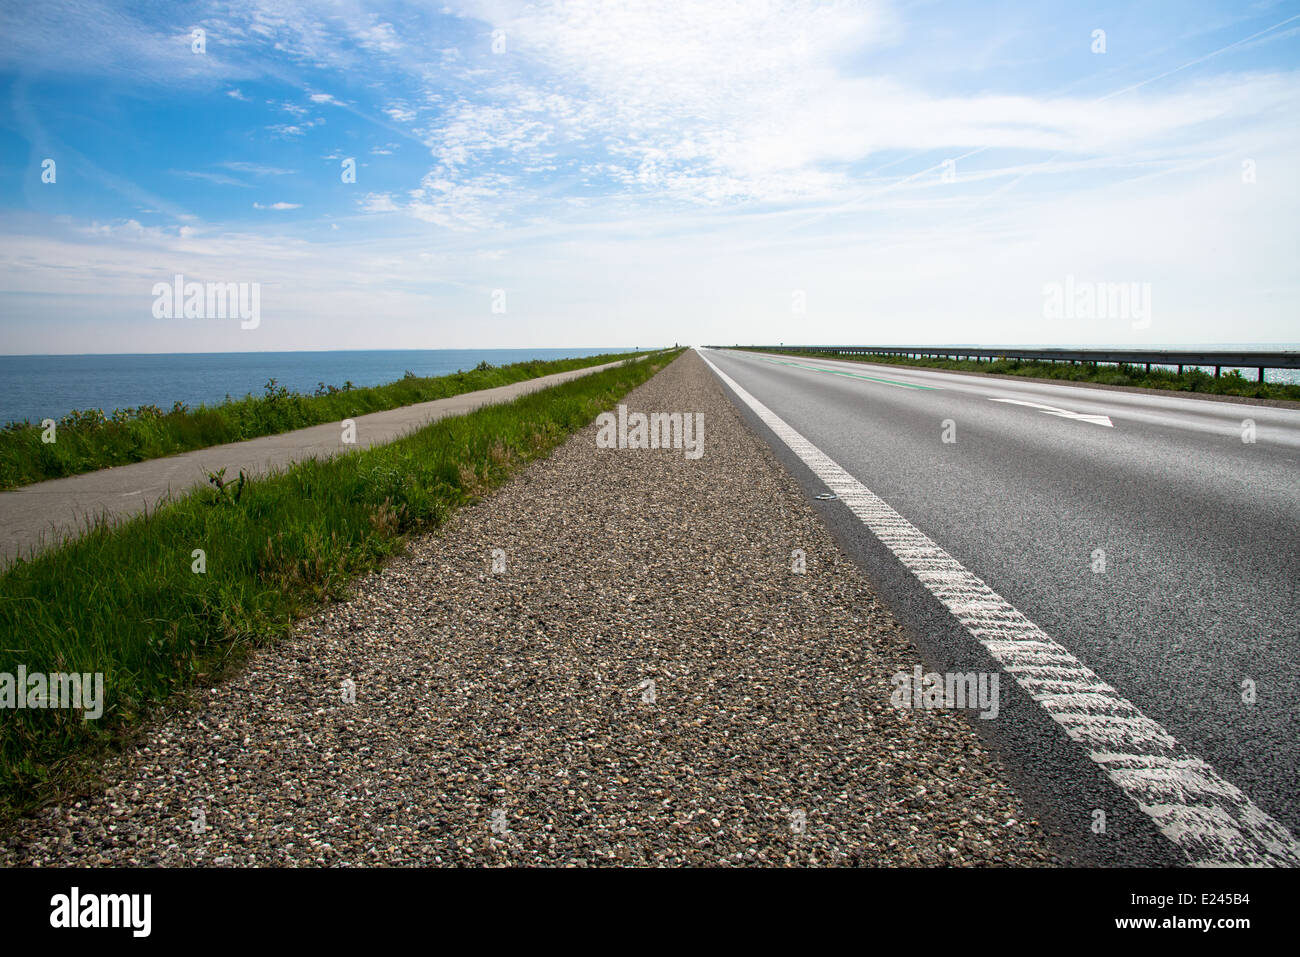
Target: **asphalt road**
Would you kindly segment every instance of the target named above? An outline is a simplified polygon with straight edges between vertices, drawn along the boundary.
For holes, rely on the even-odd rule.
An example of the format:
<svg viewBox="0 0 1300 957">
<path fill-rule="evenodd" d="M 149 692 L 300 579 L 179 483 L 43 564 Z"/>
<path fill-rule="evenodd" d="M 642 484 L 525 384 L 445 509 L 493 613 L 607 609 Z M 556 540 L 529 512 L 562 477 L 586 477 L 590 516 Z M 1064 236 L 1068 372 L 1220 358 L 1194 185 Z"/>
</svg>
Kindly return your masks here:
<svg viewBox="0 0 1300 957">
<path fill-rule="evenodd" d="M 1091 389 L 893 366 L 706 350 L 701 354 L 968 569 L 1276 821 L 1300 836 L 1300 472 L 1300 410 Z M 1094 864 L 1183 864 L 1188 858 L 1022 687 L 1002 681 L 1003 711 L 997 720 L 971 719 L 1010 767 L 1029 803 L 1073 859 Z M 906 623 L 929 665 L 938 672 L 997 669 L 999 665 L 906 565 L 840 501 L 818 502 L 837 539 L 865 569 L 894 613 Z M 729 389 L 742 412 L 813 494 L 826 485 Z M 1254 421 L 1254 442 L 1243 441 L 1246 418 Z"/>
</svg>

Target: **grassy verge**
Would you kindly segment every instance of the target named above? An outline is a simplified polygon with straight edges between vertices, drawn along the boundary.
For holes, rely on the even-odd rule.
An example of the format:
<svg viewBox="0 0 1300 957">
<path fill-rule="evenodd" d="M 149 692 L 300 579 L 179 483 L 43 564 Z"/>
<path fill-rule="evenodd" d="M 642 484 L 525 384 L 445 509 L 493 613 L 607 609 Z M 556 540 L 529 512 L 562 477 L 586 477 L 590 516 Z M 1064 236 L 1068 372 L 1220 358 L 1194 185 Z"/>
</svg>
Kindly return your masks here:
<svg viewBox="0 0 1300 957">
<path fill-rule="evenodd" d="M 1185 369 L 1181 374 L 1174 370 L 1153 368 L 1148 372 L 1143 366 L 1123 364 L 1059 363 L 1009 359 L 988 361 L 853 355 L 799 352 L 801 357 L 915 366 L 998 375 L 1029 377 L 1219 395 L 1300 401 L 1300 385 L 1281 383 L 1259 383 L 1233 370 L 1216 377 L 1197 368 Z M 740 347 L 744 351 L 797 355 L 778 348 Z"/>
<path fill-rule="evenodd" d="M 0 577 L 0 671 L 103 673 L 105 710 L 101 719 L 87 721 L 74 709 L 0 709 L 0 819 L 7 819 L 84 783 L 93 760 L 124 740 L 157 705 L 190 686 L 215 681 L 251 648 L 289 633 L 293 621 L 317 602 L 343 597 L 347 583 L 400 549 L 406 535 L 438 526 L 453 509 L 505 481 L 518 466 L 547 453 L 673 359 L 681 350 L 593 374 L 463 416 L 441 420 L 393 443 L 324 460 L 309 460 L 233 491 L 202 490 L 116 527 L 99 526 L 81 539 L 13 566 Z M 206 572 L 194 572 L 194 549 L 205 551 Z"/>
<path fill-rule="evenodd" d="M 266 385 L 264 394 L 191 409 L 178 402 L 167 413 L 153 405 L 116 410 L 108 417 L 99 409 L 73 411 L 57 423 L 54 443 L 42 442 L 42 428 L 28 423 L 9 423 L 0 434 L 0 490 L 55 478 L 298 429 L 343 419 L 600 364 L 643 353 L 627 353 L 545 361 L 537 360 L 496 367 L 484 362 L 471 371 L 436 377 L 419 377 L 410 373 L 394 383 L 364 388 L 321 384 L 314 395 L 292 393 L 272 379 Z"/>
</svg>

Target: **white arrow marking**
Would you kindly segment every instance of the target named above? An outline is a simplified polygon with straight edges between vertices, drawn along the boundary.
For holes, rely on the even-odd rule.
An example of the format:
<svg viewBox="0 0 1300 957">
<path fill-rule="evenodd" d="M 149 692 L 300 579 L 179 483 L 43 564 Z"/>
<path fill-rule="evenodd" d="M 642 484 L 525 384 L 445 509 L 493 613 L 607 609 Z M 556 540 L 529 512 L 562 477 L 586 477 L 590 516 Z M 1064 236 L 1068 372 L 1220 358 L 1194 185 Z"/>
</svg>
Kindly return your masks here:
<svg viewBox="0 0 1300 957">
<path fill-rule="evenodd" d="M 1045 413 L 1113 428 L 1113 423 L 1107 415 L 1099 415 L 1079 413 L 1029 401 L 1005 398 L 994 398 L 990 401 L 1015 404 L 1039 409 Z"/>
</svg>

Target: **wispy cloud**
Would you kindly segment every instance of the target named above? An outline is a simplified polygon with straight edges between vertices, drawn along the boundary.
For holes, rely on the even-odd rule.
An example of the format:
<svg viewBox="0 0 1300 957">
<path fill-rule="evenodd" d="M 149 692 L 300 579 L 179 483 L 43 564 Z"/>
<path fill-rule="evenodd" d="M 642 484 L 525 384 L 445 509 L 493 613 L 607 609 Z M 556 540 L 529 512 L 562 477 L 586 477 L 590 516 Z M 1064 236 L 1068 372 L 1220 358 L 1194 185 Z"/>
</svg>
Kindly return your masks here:
<svg viewBox="0 0 1300 957">
<path fill-rule="evenodd" d="M 194 171 L 175 170 L 170 171 L 175 175 L 192 179 L 201 180 L 218 185 L 250 188 L 251 184 L 224 174 L 201 171 Z"/>
<path fill-rule="evenodd" d="M 264 129 L 279 138 L 301 137 L 315 126 L 320 125 L 321 120 L 311 120 L 306 122 L 291 124 L 271 124 Z"/>
<path fill-rule="evenodd" d="M 244 161 L 228 161 L 219 165 L 232 171 L 248 173 L 254 175 L 272 175 L 279 176 L 296 174 L 297 170 L 276 167 Z"/>
</svg>

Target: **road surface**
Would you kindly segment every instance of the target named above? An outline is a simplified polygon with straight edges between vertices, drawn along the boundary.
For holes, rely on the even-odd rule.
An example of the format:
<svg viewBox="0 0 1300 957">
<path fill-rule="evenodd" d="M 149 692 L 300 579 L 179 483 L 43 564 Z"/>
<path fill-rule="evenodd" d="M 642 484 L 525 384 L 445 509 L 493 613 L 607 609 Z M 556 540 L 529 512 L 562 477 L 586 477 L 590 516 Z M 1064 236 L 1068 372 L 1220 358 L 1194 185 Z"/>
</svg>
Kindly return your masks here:
<svg viewBox="0 0 1300 957">
<path fill-rule="evenodd" d="M 703 349 L 747 418 L 811 493 L 828 493 L 827 476 L 839 482 L 840 499 L 818 503 L 825 519 L 911 631 L 935 672 L 1000 669 L 1007 678 L 1048 674 L 1058 661 L 1078 700 L 1102 700 L 1102 705 L 1066 714 L 1054 687 L 1005 680 L 1000 718 L 973 722 L 1012 767 L 1027 797 L 1081 862 L 1114 864 L 1295 863 L 1300 829 L 1300 674 L 1300 410 L 943 373 L 936 370 Z M 952 598 L 950 583 L 956 580 L 1005 602 L 997 613 L 1042 637 L 1042 660 L 1027 662 L 970 624 L 972 600 Z M 1116 744 L 1080 721 L 1104 721 Z"/>
</svg>

